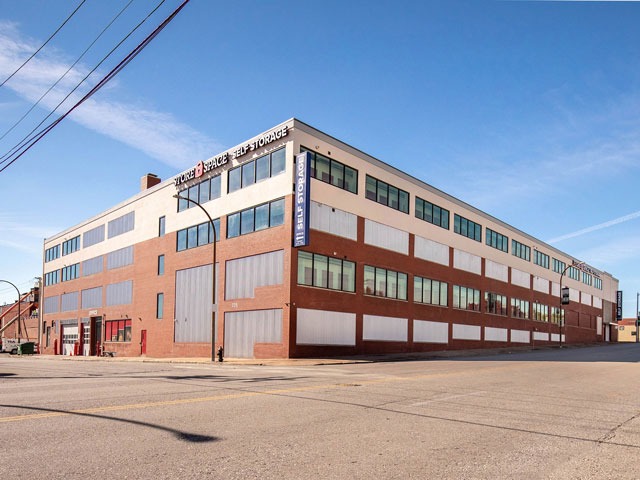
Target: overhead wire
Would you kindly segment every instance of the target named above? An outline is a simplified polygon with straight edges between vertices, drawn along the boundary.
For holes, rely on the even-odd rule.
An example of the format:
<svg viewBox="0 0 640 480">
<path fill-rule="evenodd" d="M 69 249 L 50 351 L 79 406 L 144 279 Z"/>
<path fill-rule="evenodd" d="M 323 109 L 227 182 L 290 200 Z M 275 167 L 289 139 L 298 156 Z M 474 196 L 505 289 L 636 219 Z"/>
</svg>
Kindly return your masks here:
<svg viewBox="0 0 640 480">
<path fill-rule="evenodd" d="M 1 83 L 0 82 L 0 87 L 4 86 L 6 83 L 8 81 L 15 75 L 32 59 L 45 47 L 66 24 L 75 14 L 82 6 L 87 0 L 82 0 L 80 3 L 67 18 L 50 36 L 39 48 L 12 73 Z"/>
<path fill-rule="evenodd" d="M 38 136 L 40 132 L 34 133 L 40 127 L 54 114 L 57 110 L 101 65 L 137 30 L 164 4 L 166 0 L 161 0 L 151 12 L 143 19 L 104 56 L 97 65 L 94 66 L 54 108 L 51 112 L 42 119 L 28 134 L 24 136 L 22 140 L 0 157 L 0 165 L 10 160 L 12 156 L 16 154 Z M 0 171 L 1 173 L 4 169 L 3 167 Z"/>
<path fill-rule="evenodd" d="M 20 153 L 15 154 L 13 158 L 3 167 L 0 170 L 1 173 L 21 157 L 40 140 L 71 113 L 105 85 L 123 69 L 165 28 L 186 5 L 191 0 L 184 0 L 151 34 L 150 34 L 136 47 L 97 84 L 74 105 L 62 115 L 30 139 L 29 144 L 23 147 Z"/>
<path fill-rule="evenodd" d="M 135 0 L 130 0 L 118 14 L 112 19 L 74 62 L 40 97 L 22 116 L 19 120 L 18 120 L 6 131 L 0 136 L 0 140 L 2 140 L 22 122 L 34 109 L 63 79 L 80 61 L 93 46 L 111 26 L 129 7 L 133 2 Z"/>
</svg>

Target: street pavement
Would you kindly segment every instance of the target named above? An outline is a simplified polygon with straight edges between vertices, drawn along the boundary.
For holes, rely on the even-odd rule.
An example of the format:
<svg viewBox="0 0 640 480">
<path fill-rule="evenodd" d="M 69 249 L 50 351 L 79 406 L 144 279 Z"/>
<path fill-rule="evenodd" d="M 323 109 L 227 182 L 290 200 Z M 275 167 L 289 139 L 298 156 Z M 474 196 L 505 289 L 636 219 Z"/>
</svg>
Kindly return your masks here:
<svg viewBox="0 0 640 480">
<path fill-rule="evenodd" d="M 392 478 L 495 479 L 640 479 L 636 458 L 640 453 L 640 347 L 636 343 L 595 347 L 491 352 L 422 358 L 414 356 L 368 357 L 334 360 L 211 363 L 208 359 L 167 361 L 0 356 L 0 477 L 17 479 L 52 478 L 182 479 L 201 478 L 240 479 Z"/>
</svg>

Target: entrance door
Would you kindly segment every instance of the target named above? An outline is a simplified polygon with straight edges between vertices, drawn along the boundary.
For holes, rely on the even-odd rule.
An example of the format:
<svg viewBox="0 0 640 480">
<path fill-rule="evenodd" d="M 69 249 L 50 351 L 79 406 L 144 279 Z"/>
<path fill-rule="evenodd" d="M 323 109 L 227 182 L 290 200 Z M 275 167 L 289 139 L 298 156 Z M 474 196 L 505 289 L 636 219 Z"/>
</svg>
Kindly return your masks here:
<svg viewBox="0 0 640 480">
<path fill-rule="evenodd" d="M 90 354 L 90 336 L 91 338 L 90 329 L 90 325 L 88 324 L 83 324 L 82 326 L 83 330 L 82 345 L 82 355 L 87 356 L 91 355 Z"/>
<path fill-rule="evenodd" d="M 141 347 L 141 354 L 144 355 L 146 354 L 147 333 L 147 330 L 141 330 L 141 339 L 140 343 Z"/>
<path fill-rule="evenodd" d="M 74 351 L 74 345 L 76 341 L 78 341 L 78 325 L 65 325 L 61 326 L 62 340 L 62 355 L 73 355 Z"/>
</svg>

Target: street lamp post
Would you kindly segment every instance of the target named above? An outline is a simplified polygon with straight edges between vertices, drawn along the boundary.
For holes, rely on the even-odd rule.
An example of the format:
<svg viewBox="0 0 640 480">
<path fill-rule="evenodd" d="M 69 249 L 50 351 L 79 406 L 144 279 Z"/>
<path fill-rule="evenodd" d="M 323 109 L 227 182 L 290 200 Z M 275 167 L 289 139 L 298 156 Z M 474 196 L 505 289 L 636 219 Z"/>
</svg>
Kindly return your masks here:
<svg viewBox="0 0 640 480">
<path fill-rule="evenodd" d="M 15 288 L 18 295 L 18 318 L 17 316 L 18 322 L 18 341 L 20 341 L 20 328 L 21 308 L 21 297 L 20 292 L 17 286 L 11 282 L 10 282 L 6 280 L 0 280 L 0 282 L 8 283 L 9 284 Z"/>
<path fill-rule="evenodd" d="M 181 199 L 196 205 L 206 214 L 212 229 L 214 237 L 213 239 L 212 260 L 212 294 L 211 317 L 211 361 L 215 363 L 215 314 L 216 314 L 215 310 L 217 305 L 216 296 L 216 276 L 215 272 L 216 260 L 216 252 L 217 234 L 214 222 L 207 210 L 198 202 L 187 197 L 174 193 L 173 198 Z"/>
<path fill-rule="evenodd" d="M 572 267 L 579 269 L 584 266 L 584 262 L 579 262 L 572 265 L 566 265 L 562 272 L 560 276 L 560 305 L 558 314 L 559 316 L 559 348 L 562 348 L 562 337 L 563 329 L 565 321 L 563 313 L 563 308 L 564 302 L 563 304 L 562 286 L 563 278 L 567 270 Z"/>
</svg>

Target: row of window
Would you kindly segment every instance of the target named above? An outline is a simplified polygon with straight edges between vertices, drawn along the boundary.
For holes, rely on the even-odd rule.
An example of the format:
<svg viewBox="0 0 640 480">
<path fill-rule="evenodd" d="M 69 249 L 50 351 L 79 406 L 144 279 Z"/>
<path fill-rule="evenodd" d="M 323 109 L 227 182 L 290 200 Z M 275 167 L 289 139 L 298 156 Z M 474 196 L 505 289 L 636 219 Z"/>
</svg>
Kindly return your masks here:
<svg viewBox="0 0 640 480">
<path fill-rule="evenodd" d="M 488 228 L 486 230 L 486 243 L 487 245 L 502 251 L 508 254 L 508 237 L 492 230 Z"/>
<path fill-rule="evenodd" d="M 79 263 L 77 263 L 72 265 L 66 266 L 61 269 L 62 275 L 62 282 L 63 282 L 75 279 L 79 277 Z"/>
<path fill-rule="evenodd" d="M 209 221 L 203 223 L 180 230 L 177 233 L 177 251 L 181 251 L 209 244 L 213 242 L 214 236 L 213 228 Z M 220 227 L 220 220 L 218 219 L 213 220 L 216 231 L 215 232 L 215 236 L 219 241 Z"/>
<path fill-rule="evenodd" d="M 422 199 L 416 196 L 415 201 L 415 216 L 420 219 L 445 229 L 449 230 L 449 210 Z"/>
<path fill-rule="evenodd" d="M 305 147 L 301 147 L 301 152 L 309 152 L 311 155 L 310 173 L 311 177 L 324 182 L 353 193 L 357 194 L 358 178 L 358 171 L 334 159 L 328 158 Z"/>
<path fill-rule="evenodd" d="M 191 186 L 185 191 L 181 192 L 181 196 L 187 198 L 178 198 L 178 212 L 198 206 L 195 202 L 202 204 L 220 197 L 221 195 L 221 177 L 220 175 L 204 180 Z"/>
<path fill-rule="evenodd" d="M 79 235 L 75 237 L 65 241 L 62 244 L 62 255 L 64 256 L 74 252 L 80 249 L 80 237 Z"/>
<path fill-rule="evenodd" d="M 244 188 L 284 172 L 286 167 L 286 152 L 284 147 L 271 153 L 245 163 L 228 171 L 228 193 Z"/>
<path fill-rule="evenodd" d="M 467 237 L 481 243 L 482 231 L 482 226 L 477 223 L 467 219 L 455 213 L 454 218 L 454 232 Z"/>
<path fill-rule="evenodd" d="M 56 245 L 53 247 L 51 247 L 45 250 L 45 263 L 56 259 L 60 257 L 60 245 Z"/>
<path fill-rule="evenodd" d="M 121 319 L 119 320 L 111 320 L 105 322 L 105 341 L 110 342 L 131 342 L 132 336 L 131 332 L 132 324 L 132 319 Z"/>
<path fill-rule="evenodd" d="M 281 199 L 269 202 L 234 213 L 227 216 L 227 238 L 231 238 L 284 224 L 284 210 L 285 204 L 284 199 Z"/>
<path fill-rule="evenodd" d="M 304 251 L 298 251 L 298 285 L 310 286 L 355 293 L 355 277 L 356 267 L 355 262 Z M 486 291 L 484 295 L 486 313 L 525 319 L 558 322 L 564 315 L 564 309 L 553 307 L 549 316 L 549 306 L 534 302 L 530 311 L 530 301 L 514 298 L 509 303 L 506 295 Z M 364 265 L 364 294 L 402 300 L 407 300 L 408 274 L 378 267 Z M 448 307 L 448 283 L 418 276 L 414 276 L 414 302 Z M 452 292 L 452 308 L 481 312 L 481 290 L 465 286 L 453 285 Z"/>
<path fill-rule="evenodd" d="M 409 193 L 383 181 L 377 179 L 368 175 L 366 177 L 366 198 L 394 209 L 409 214 Z"/>
</svg>

